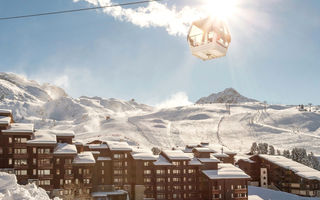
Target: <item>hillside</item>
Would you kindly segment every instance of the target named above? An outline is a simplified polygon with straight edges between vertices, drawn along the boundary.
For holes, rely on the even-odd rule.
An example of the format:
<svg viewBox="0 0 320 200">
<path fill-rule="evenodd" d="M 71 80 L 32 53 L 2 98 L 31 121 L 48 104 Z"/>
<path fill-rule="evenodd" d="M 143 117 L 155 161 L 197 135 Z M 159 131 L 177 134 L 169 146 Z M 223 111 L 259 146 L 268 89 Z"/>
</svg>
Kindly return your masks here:
<svg viewBox="0 0 320 200">
<path fill-rule="evenodd" d="M 251 102 L 231 104 L 230 113 L 226 110 L 226 103 L 198 104 L 175 108 L 159 109 L 132 101 L 124 101 L 111 98 L 87 97 L 73 98 L 69 96 L 60 88 L 48 84 L 42 85 L 13 74 L 1 73 L 0 78 L 1 93 L 5 94 L 0 101 L 0 108 L 13 109 L 16 122 L 33 122 L 37 129 L 44 128 L 75 130 L 76 139 L 87 141 L 98 139 L 120 139 L 143 146 L 150 147 L 156 146 L 166 148 L 204 141 L 224 146 L 239 152 L 248 152 L 252 142 L 266 142 L 280 149 L 290 149 L 294 147 L 301 147 L 320 155 L 320 150 L 317 145 L 320 141 L 320 115 L 316 106 L 313 108 L 314 112 L 301 112 L 295 106 L 279 105 L 268 105 L 266 111 L 263 104 L 258 102 Z"/>
</svg>

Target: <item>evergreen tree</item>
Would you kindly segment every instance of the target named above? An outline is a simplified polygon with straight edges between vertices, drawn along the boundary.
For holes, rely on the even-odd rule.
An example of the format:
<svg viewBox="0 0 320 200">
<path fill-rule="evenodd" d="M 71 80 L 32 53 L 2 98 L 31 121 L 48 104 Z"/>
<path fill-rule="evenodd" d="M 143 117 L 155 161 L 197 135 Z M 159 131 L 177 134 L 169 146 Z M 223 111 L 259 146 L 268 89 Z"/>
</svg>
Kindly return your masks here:
<svg viewBox="0 0 320 200">
<path fill-rule="evenodd" d="M 269 155 L 275 155 L 275 150 L 274 146 L 270 145 L 269 148 Z"/>
<path fill-rule="evenodd" d="M 258 146 L 259 150 L 259 154 L 268 154 L 268 144 L 266 143 L 259 143 Z"/>
<path fill-rule="evenodd" d="M 259 153 L 259 149 L 257 144 L 255 141 L 253 144 L 252 142 L 251 151 L 250 149 L 250 154 L 255 155 L 253 154 L 258 154 Z"/>
<path fill-rule="evenodd" d="M 283 152 L 283 156 L 287 158 L 291 158 L 290 151 L 288 150 L 284 150 Z"/>
<path fill-rule="evenodd" d="M 281 155 L 281 154 L 280 150 L 277 150 L 277 155 Z"/>
</svg>

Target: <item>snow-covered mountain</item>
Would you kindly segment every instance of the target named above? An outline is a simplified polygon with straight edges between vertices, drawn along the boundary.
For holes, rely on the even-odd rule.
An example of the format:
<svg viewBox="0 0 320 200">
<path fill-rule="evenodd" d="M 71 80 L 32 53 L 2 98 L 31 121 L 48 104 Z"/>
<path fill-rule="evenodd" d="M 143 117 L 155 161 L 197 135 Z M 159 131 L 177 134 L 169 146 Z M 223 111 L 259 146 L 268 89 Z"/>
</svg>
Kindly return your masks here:
<svg viewBox="0 0 320 200">
<path fill-rule="evenodd" d="M 202 97 L 195 103 L 200 104 L 219 103 L 233 103 L 231 104 L 239 103 L 254 102 L 258 102 L 257 100 L 251 99 L 243 96 L 234 89 L 232 88 L 228 88 L 223 91 L 218 93 L 214 93 L 210 95 L 207 97 Z"/>
<path fill-rule="evenodd" d="M 51 129 L 63 129 L 76 131 L 76 139 L 87 141 L 98 139 L 119 139 L 143 146 L 148 147 L 156 146 L 166 148 L 205 141 L 224 146 L 236 151 L 247 152 L 253 142 L 266 142 L 273 145 L 279 149 L 291 149 L 295 147 L 301 147 L 320 155 L 318 145 L 320 141 L 320 120 L 319 107 L 313 106 L 313 112 L 301 112 L 296 106 L 278 105 L 268 105 L 267 109 L 261 102 L 251 102 L 230 104 L 230 114 L 224 103 L 198 104 L 173 108 L 161 109 L 131 101 L 93 97 L 87 97 L 73 98 L 69 96 L 60 88 L 48 84 L 43 85 L 14 74 L 0 73 L 0 108 L 12 109 L 16 122 L 34 122 L 36 128 Z"/>
</svg>

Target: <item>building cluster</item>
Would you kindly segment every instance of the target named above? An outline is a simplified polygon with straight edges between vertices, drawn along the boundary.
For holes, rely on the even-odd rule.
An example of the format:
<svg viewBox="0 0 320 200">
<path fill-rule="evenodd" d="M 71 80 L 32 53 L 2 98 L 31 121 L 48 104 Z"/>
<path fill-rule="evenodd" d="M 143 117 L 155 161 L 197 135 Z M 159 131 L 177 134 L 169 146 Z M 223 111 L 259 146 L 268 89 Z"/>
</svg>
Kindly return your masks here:
<svg viewBox="0 0 320 200">
<path fill-rule="evenodd" d="M 58 197 L 66 199 L 131 200 L 227 200 L 248 200 L 248 182 L 250 177 L 240 169 L 233 165 L 235 153 L 230 151 L 215 150 L 207 143 L 202 143 L 198 145 L 187 145 L 184 149 L 164 150 L 158 155 L 154 155 L 151 151 L 134 146 L 130 146 L 127 142 L 119 141 L 102 141 L 96 140 L 85 144 L 74 140 L 74 133 L 69 131 L 45 130 L 34 130 L 33 124 L 15 123 L 10 110 L 0 110 L 0 170 L 16 174 L 19 184 L 35 183 L 46 190 L 51 197 Z"/>
<path fill-rule="evenodd" d="M 259 155 L 255 155 L 248 157 L 240 158 L 236 164 L 251 177 L 249 184 L 254 186 L 258 186 L 282 191 L 302 196 L 315 197 L 320 197 L 320 171 L 311 168 L 287 158 L 282 156 L 268 155 L 261 154 Z"/>
</svg>

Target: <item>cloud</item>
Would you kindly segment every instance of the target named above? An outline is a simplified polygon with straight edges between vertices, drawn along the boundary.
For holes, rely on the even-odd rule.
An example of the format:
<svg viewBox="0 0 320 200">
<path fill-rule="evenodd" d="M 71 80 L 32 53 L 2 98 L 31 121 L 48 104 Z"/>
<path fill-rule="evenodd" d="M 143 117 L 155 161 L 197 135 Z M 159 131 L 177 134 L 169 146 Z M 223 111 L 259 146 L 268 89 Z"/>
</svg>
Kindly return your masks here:
<svg viewBox="0 0 320 200">
<path fill-rule="evenodd" d="M 184 36 L 187 35 L 189 27 L 194 20 L 199 18 L 202 14 L 198 9 L 186 6 L 179 10 L 174 6 L 170 8 L 165 4 L 161 4 L 157 2 L 151 2 L 145 7 L 140 7 L 133 9 L 132 8 L 114 7 L 104 8 L 103 12 L 117 19 L 122 21 L 126 21 L 143 28 L 154 27 L 164 27 L 169 34 L 172 35 Z M 100 6 L 111 5 L 114 3 L 110 0 L 74 0 L 74 2 L 85 1 L 96 6 Z"/>
<path fill-rule="evenodd" d="M 184 92 L 178 92 L 178 93 L 171 95 L 172 96 L 168 99 L 156 105 L 157 108 L 170 108 L 174 107 L 190 105 L 193 104 L 193 103 L 189 101 L 187 94 Z"/>
<path fill-rule="evenodd" d="M 55 85 L 62 88 L 67 89 L 68 89 L 70 85 L 69 80 L 69 76 L 67 75 L 60 75 L 62 76 L 55 77 L 53 81 L 52 81 L 54 85 Z"/>
</svg>

